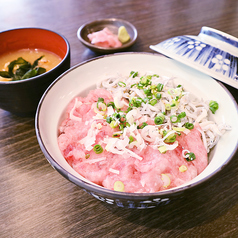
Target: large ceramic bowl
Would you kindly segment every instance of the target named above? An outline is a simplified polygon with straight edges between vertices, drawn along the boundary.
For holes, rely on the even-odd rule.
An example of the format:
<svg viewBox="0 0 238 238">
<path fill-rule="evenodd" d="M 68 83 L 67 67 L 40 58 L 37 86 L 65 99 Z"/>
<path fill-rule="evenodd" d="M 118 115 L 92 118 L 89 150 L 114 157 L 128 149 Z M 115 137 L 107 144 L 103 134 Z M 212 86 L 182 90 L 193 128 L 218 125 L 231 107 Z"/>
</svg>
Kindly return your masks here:
<svg viewBox="0 0 238 238">
<path fill-rule="evenodd" d="M 238 118 L 237 105 L 233 98 L 226 88 L 210 77 L 173 60 L 155 54 L 143 53 L 117 53 L 119 54 L 109 55 L 93 59 L 82 63 L 69 70 L 52 83 L 43 96 L 38 107 L 35 121 L 36 133 L 39 144 L 45 156 L 51 165 L 63 176 L 83 189 L 96 198 L 109 204 L 121 207 L 132 208 L 149 208 L 167 204 L 183 195 L 188 190 L 202 183 L 210 178 L 223 168 L 231 159 L 237 149 L 238 143 Z M 142 73 L 149 71 L 163 75 L 178 77 L 179 82 L 188 90 L 205 100 L 211 99 L 219 101 L 219 109 L 216 113 L 215 121 L 218 123 L 224 122 L 231 126 L 232 130 L 226 132 L 222 137 L 219 142 L 209 155 L 210 162 L 207 168 L 199 175 L 190 182 L 182 186 L 175 188 L 155 193 L 130 193 L 118 192 L 106 189 L 91 182 L 81 176 L 71 168 L 62 155 L 59 149 L 57 142 L 58 128 L 63 119 L 66 108 L 70 101 L 78 95 L 85 96 L 89 90 L 95 88 L 95 84 L 109 75 L 120 73 L 127 75 L 133 70 Z"/>
<path fill-rule="evenodd" d="M 43 74 L 25 80 L 9 81 L 0 81 L 0 108 L 20 116 L 30 116 L 35 115 L 37 106 L 42 95 L 47 88 L 56 78 L 70 67 L 70 47 L 67 39 L 63 36 L 47 29 L 35 28 L 21 28 L 5 31 L 0 33 L 0 55 L 2 55 L 17 50 L 30 48 L 31 49 L 39 49 L 49 51 L 59 56 L 62 60 L 57 66 Z"/>
</svg>

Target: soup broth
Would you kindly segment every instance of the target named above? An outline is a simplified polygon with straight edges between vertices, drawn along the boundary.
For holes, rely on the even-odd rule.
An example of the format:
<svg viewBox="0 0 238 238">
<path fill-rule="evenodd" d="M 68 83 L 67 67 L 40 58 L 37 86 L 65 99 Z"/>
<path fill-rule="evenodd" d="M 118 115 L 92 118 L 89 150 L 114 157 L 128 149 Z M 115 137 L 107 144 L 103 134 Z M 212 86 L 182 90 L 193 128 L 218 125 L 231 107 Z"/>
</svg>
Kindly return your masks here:
<svg viewBox="0 0 238 238">
<path fill-rule="evenodd" d="M 61 62 L 62 58 L 55 54 L 51 52 L 45 50 L 39 49 L 23 49 L 5 54 L 0 56 L 0 71 L 8 71 L 8 65 L 13 61 L 21 57 L 32 64 L 37 59 L 43 55 L 44 57 L 38 62 L 38 66 L 45 68 L 47 72 L 48 71 L 55 67 Z M 0 81 L 11 81 L 11 78 L 4 78 L 0 76 Z"/>
</svg>

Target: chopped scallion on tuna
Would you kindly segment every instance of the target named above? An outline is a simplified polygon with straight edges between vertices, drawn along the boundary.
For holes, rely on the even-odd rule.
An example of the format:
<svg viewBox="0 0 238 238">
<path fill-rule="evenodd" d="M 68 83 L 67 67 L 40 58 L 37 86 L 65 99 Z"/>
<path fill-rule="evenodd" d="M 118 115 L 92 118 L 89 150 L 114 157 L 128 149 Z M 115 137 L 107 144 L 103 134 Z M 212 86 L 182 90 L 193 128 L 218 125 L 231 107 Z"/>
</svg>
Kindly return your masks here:
<svg viewBox="0 0 238 238">
<path fill-rule="evenodd" d="M 186 169 L 188 169 L 186 165 L 181 165 L 179 168 L 180 173 L 181 172 L 184 172 L 188 170 Z"/>
<path fill-rule="evenodd" d="M 145 123 L 147 122 L 143 122 L 142 125 L 137 127 L 138 129 L 142 129 L 149 124 Z"/>
<path fill-rule="evenodd" d="M 123 192 L 124 190 L 124 183 L 120 181 L 116 181 L 114 184 L 114 190 L 116 191 Z"/>
<path fill-rule="evenodd" d="M 188 161 L 192 161 L 196 159 L 196 157 L 194 153 L 192 152 L 188 153 L 186 155 L 186 160 Z"/>
<path fill-rule="evenodd" d="M 93 147 L 93 151 L 97 154 L 99 154 L 103 152 L 103 149 L 101 145 L 97 144 Z"/>
<path fill-rule="evenodd" d="M 158 148 L 159 152 L 163 154 L 164 153 L 166 153 L 167 149 L 165 145 L 164 145 L 162 146 L 161 146 Z"/>
<path fill-rule="evenodd" d="M 119 124 L 117 121 L 113 120 L 112 120 L 110 124 L 111 129 L 112 128 L 116 128 Z"/>
</svg>

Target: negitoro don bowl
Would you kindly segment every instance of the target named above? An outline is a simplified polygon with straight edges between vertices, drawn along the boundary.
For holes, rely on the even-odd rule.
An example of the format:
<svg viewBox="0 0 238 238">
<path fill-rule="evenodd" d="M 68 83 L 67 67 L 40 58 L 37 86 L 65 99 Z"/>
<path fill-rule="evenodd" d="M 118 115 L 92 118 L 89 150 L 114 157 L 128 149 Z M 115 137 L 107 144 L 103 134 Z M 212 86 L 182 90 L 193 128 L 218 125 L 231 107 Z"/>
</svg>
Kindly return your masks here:
<svg viewBox="0 0 238 238">
<path fill-rule="evenodd" d="M 12 52 L 23 49 L 39 49 L 54 53 L 62 59 L 59 64 L 52 69 L 40 75 L 28 79 L 12 81 L 0 81 L 0 108 L 20 116 L 31 116 L 35 114 L 40 98 L 49 85 L 60 75 L 70 67 L 70 45 L 65 37 L 55 32 L 46 29 L 38 28 L 20 28 L 0 32 L 0 55 L 6 54 Z"/>
<path fill-rule="evenodd" d="M 238 128 L 238 120 L 237 105 L 232 96 L 225 87 L 210 77 L 173 60 L 155 54 L 145 53 L 119 53 L 117 54 L 99 57 L 82 63 L 69 70 L 54 81 L 44 94 L 39 104 L 36 115 L 35 123 L 37 138 L 40 146 L 45 156 L 51 165 L 63 176 L 67 179 L 83 189 L 96 198 L 102 201 L 119 207 L 132 208 L 149 208 L 167 204 L 181 196 L 189 189 L 201 184 L 210 178 L 223 168 L 231 159 L 237 149 L 238 140 L 238 136 L 237 132 Z M 64 113 L 69 102 L 76 96 L 86 96 L 89 90 L 95 88 L 96 83 L 109 75 L 119 73 L 127 76 L 132 70 L 143 73 L 150 71 L 161 75 L 176 76 L 185 89 L 206 100 L 211 98 L 219 102 L 219 109 L 216 113 L 214 120 L 219 123 L 224 122 L 231 126 L 232 130 L 226 132 L 221 138 L 218 143 L 209 155 L 209 164 L 204 171 L 190 182 L 179 187 L 155 193 L 129 193 L 112 191 L 92 183 L 81 176 L 71 168 L 62 155 L 59 149 L 57 142 L 58 128 L 64 117 Z"/>
</svg>

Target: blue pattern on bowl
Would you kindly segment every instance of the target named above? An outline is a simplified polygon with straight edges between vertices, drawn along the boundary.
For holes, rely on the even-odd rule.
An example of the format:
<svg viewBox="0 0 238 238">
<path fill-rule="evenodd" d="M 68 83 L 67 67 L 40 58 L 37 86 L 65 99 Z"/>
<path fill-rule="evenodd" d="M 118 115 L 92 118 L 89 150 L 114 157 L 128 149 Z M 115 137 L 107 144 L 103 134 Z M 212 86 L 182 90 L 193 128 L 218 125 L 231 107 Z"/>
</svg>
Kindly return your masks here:
<svg viewBox="0 0 238 238">
<path fill-rule="evenodd" d="M 178 36 L 164 41 L 154 46 L 150 46 L 150 48 L 163 54 L 195 68 L 215 78 L 236 88 L 238 88 L 238 57 L 234 54 L 238 54 L 238 39 L 216 30 L 208 27 L 203 27 L 198 37 L 196 36 Z M 206 36 L 209 38 L 210 42 L 206 42 Z M 220 40 L 222 44 L 219 44 L 219 48 L 217 47 Z M 227 44 L 227 47 L 223 44 Z"/>
</svg>

